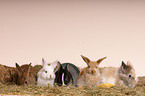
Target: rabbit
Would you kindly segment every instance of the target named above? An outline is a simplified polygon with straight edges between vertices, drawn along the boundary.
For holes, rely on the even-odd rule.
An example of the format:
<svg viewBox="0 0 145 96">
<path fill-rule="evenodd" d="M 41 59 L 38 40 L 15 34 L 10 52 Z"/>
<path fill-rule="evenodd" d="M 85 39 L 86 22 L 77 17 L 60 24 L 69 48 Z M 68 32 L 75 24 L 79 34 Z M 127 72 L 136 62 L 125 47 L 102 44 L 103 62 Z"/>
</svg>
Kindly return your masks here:
<svg viewBox="0 0 145 96">
<path fill-rule="evenodd" d="M 103 68 L 100 70 L 101 76 L 101 80 L 100 84 L 107 83 L 113 84 L 113 85 L 122 87 L 127 88 L 134 88 L 137 82 L 135 75 L 136 75 L 135 72 L 135 70 L 131 64 L 130 61 L 129 62 L 128 60 L 126 65 L 124 62 L 123 60 L 121 66 L 117 68 L 113 67 L 109 67 Z"/>
<path fill-rule="evenodd" d="M 17 75 L 16 68 L 7 66 L 0 64 L 0 82 L 5 84 L 6 83 L 16 83 L 16 81 L 14 77 L 16 76 L 17 78 Z"/>
<path fill-rule="evenodd" d="M 18 77 L 16 79 L 16 84 L 21 85 L 34 84 L 36 84 L 37 78 L 37 74 L 35 68 L 31 66 L 31 62 L 29 65 L 27 64 L 21 66 L 21 68 L 16 62 L 16 68 Z"/>
<path fill-rule="evenodd" d="M 77 82 L 78 76 L 80 72 L 79 70 L 74 64 L 70 63 L 64 63 L 62 64 L 61 65 L 61 66 L 59 70 L 54 74 L 56 74 L 55 83 L 56 85 L 60 86 L 64 85 L 69 86 L 70 85 L 77 86 Z"/>
<path fill-rule="evenodd" d="M 60 86 L 64 85 L 62 78 L 63 79 L 62 77 L 64 72 L 64 70 L 60 62 L 58 60 L 59 66 L 59 68 L 55 71 L 55 75 L 54 84 L 56 86 Z"/>
<path fill-rule="evenodd" d="M 50 64 L 47 64 L 45 60 L 42 58 L 42 64 L 43 68 L 37 73 L 38 80 L 37 81 L 37 86 L 49 86 L 47 85 L 53 86 L 54 84 L 55 74 L 56 70 L 57 72 L 58 70 L 60 66 L 61 65 L 57 62 L 59 61 L 56 61 Z"/>
<path fill-rule="evenodd" d="M 95 86 L 99 85 L 100 79 L 100 73 L 98 67 L 99 65 L 106 57 L 100 59 L 96 61 L 92 61 L 88 58 L 82 55 L 81 54 L 82 59 L 86 62 L 88 66 L 82 69 L 81 70 L 81 71 L 78 78 L 77 82 L 79 87 L 91 86 Z"/>
<path fill-rule="evenodd" d="M 64 76 L 62 77 L 63 79 L 64 84 L 67 85 L 72 85 L 76 87 L 77 87 L 77 81 L 80 71 L 78 68 L 78 66 L 77 68 L 74 64 L 70 63 L 64 63 L 62 64 L 64 71 Z"/>
</svg>

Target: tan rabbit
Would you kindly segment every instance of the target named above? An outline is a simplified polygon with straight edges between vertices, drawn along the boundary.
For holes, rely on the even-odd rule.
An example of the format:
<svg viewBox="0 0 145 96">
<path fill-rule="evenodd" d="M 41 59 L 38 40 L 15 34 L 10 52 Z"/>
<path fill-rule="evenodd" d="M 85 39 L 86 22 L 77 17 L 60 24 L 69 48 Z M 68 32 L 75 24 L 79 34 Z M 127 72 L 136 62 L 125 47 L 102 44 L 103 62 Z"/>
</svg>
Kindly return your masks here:
<svg viewBox="0 0 145 96">
<path fill-rule="evenodd" d="M 97 69 L 98 65 L 102 62 L 101 61 L 105 59 L 106 57 L 100 59 L 96 61 L 92 61 L 90 60 L 86 57 L 81 55 L 81 56 L 85 62 L 86 62 L 88 66 L 82 69 L 81 70 L 80 75 L 79 73 L 78 81 L 77 82 L 78 86 L 82 87 L 87 86 L 95 86 L 99 85 L 100 79 L 100 73 L 98 67 Z"/>
<path fill-rule="evenodd" d="M 18 75 L 17 80 L 16 84 L 17 83 L 19 85 L 33 84 L 35 84 L 37 80 L 37 70 L 33 67 L 31 66 L 31 62 L 29 65 L 27 64 L 21 66 L 21 68 L 16 62 L 16 67 Z"/>
<path fill-rule="evenodd" d="M 121 66 L 117 68 L 113 67 L 108 67 L 101 69 L 100 74 L 101 72 L 101 80 L 100 84 L 107 83 L 114 84 L 112 85 L 128 88 L 126 87 L 133 88 L 136 84 L 135 75 L 135 71 L 130 62 L 128 61 L 126 65 L 122 60 L 122 64 Z"/>
</svg>

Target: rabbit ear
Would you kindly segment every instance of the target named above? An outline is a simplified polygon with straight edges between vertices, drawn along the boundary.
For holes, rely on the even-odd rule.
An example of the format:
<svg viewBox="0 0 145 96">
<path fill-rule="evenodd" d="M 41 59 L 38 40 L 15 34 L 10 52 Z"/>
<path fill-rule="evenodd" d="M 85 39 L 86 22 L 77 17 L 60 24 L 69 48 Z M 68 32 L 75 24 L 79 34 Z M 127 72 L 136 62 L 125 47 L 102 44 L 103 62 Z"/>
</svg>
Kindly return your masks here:
<svg viewBox="0 0 145 96">
<path fill-rule="evenodd" d="M 54 73 L 58 71 L 61 67 L 62 66 L 60 62 L 58 61 L 57 60 L 57 64 L 54 69 Z"/>
<path fill-rule="evenodd" d="M 44 66 L 46 63 L 43 57 L 42 59 L 42 65 Z"/>
<path fill-rule="evenodd" d="M 29 65 L 30 67 L 32 63 L 30 63 Z"/>
<path fill-rule="evenodd" d="M 88 64 L 89 64 L 90 61 L 89 58 L 85 57 L 86 56 L 81 55 L 82 59 Z M 88 66 L 89 66 L 90 65 L 88 65 Z"/>
<path fill-rule="evenodd" d="M 126 63 L 125 65 L 124 61 L 122 61 L 121 69 L 124 70 L 126 67 Z"/>
<path fill-rule="evenodd" d="M 50 64 L 50 66 L 52 66 L 54 68 L 54 72 L 58 71 L 60 69 L 61 65 L 61 63 L 57 60 Z"/>
<path fill-rule="evenodd" d="M 127 61 L 127 65 L 132 67 L 132 65 L 130 61 Z"/>
<path fill-rule="evenodd" d="M 107 58 L 108 57 L 103 57 L 105 58 L 102 58 L 98 60 L 97 59 L 97 64 L 100 64 L 103 60 Z"/>
<path fill-rule="evenodd" d="M 33 63 L 30 63 L 28 68 L 28 72 L 27 77 L 29 76 L 31 65 Z"/>
<path fill-rule="evenodd" d="M 20 66 L 16 63 L 14 64 L 16 64 L 16 67 L 19 77 L 22 73 L 22 71 Z"/>
</svg>

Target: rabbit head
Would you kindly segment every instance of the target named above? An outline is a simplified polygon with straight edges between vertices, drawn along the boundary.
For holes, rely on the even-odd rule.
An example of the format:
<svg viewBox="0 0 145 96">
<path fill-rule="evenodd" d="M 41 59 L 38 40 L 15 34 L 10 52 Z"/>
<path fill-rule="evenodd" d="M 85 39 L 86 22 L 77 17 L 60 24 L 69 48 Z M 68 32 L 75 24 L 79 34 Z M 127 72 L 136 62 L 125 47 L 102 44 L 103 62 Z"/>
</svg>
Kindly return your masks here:
<svg viewBox="0 0 145 96">
<path fill-rule="evenodd" d="M 36 81 L 35 74 L 34 75 L 32 71 L 33 69 L 30 62 L 29 66 L 28 64 L 24 65 L 23 65 L 20 67 L 16 62 L 16 67 L 18 75 L 17 80 L 18 81 L 16 81 L 18 85 L 22 85 L 31 84 L 35 84 Z"/>
<path fill-rule="evenodd" d="M 59 65 L 58 61 L 56 61 L 50 64 L 46 63 L 47 62 L 43 59 L 42 58 L 42 63 L 43 67 L 40 72 L 41 72 L 41 76 L 40 74 L 41 78 L 48 80 L 51 80 L 55 78 L 55 73 L 59 68 L 60 65 Z"/>
<path fill-rule="evenodd" d="M 84 56 L 81 55 L 82 59 L 86 62 L 88 66 L 87 65 L 86 72 L 89 74 L 93 74 L 91 75 L 99 74 L 99 69 L 97 68 L 101 62 L 102 61 L 107 57 L 105 57 L 100 59 L 96 61 L 92 61 L 88 58 Z"/>
<path fill-rule="evenodd" d="M 135 74 L 136 76 L 135 71 L 130 62 L 128 60 L 126 65 L 122 60 L 122 64 L 119 71 L 119 78 L 123 81 L 125 85 L 131 88 L 135 87 L 136 83 L 136 79 Z"/>
</svg>

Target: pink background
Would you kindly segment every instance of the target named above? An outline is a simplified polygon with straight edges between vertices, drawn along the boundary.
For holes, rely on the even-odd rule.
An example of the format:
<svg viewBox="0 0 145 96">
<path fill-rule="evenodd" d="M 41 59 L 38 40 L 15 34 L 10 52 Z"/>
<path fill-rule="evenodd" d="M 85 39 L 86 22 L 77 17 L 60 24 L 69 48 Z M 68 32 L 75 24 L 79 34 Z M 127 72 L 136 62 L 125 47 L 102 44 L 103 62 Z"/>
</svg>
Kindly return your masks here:
<svg viewBox="0 0 145 96">
<path fill-rule="evenodd" d="M 20 65 L 32 62 L 32 65 L 41 64 L 41 59 L 43 58 L 50 62 L 57 60 L 61 62 L 71 62 L 80 67 L 84 67 L 87 66 L 85 62 L 82 59 L 80 55 L 84 55 L 92 60 L 96 60 L 105 56 L 108 58 L 99 65 L 102 67 L 108 66 L 112 66 L 119 67 L 122 61 L 127 62 L 127 60 L 130 60 L 136 70 L 137 75 L 140 76 L 145 75 L 145 11 L 145 0 L 105 0 L 107 1 L 102 0 L 98 1 L 92 0 L 81 0 L 77 1 L 71 0 L 46 1 L 40 0 L 39 1 L 33 0 L 25 1 L 27 0 L 0 0 L 0 64 L 11 66 L 15 66 L 16 61 Z"/>
</svg>

